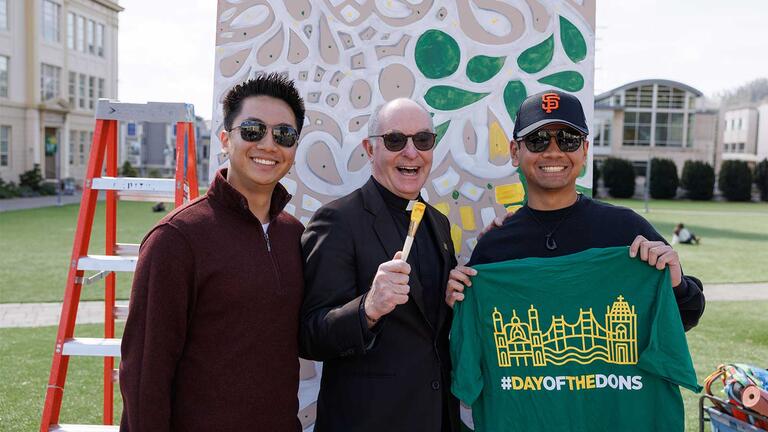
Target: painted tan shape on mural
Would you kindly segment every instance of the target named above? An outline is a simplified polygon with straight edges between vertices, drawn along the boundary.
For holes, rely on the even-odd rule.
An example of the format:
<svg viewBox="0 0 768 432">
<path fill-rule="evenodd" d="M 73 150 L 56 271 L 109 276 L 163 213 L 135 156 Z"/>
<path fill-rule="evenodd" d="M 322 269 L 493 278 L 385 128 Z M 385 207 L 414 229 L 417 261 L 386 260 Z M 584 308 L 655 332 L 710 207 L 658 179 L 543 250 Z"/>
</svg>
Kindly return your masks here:
<svg viewBox="0 0 768 432">
<path fill-rule="evenodd" d="M 509 139 L 503 129 L 497 117 L 489 107 L 487 113 L 488 135 L 488 143 L 489 147 L 488 156 L 491 163 L 497 166 L 502 166 L 507 164 L 510 160 Z"/>
<path fill-rule="evenodd" d="M 334 87 L 338 87 L 342 79 L 343 80 L 344 79 L 345 75 L 344 73 L 340 71 L 336 71 L 331 78 L 329 83 Z"/>
<path fill-rule="evenodd" d="M 320 99 L 321 95 L 321 92 L 309 92 L 306 98 L 307 102 L 312 103 L 318 103 Z"/>
<path fill-rule="evenodd" d="M 445 7 L 441 7 L 436 14 L 436 18 L 441 21 L 442 21 L 447 17 L 448 13 L 447 9 Z"/>
<path fill-rule="evenodd" d="M 460 26 L 466 35 L 476 42 L 492 45 L 496 45 L 507 44 L 519 39 L 524 34 L 525 28 L 525 24 L 524 17 L 520 10 L 513 6 L 500 1 L 492 0 L 456 0 L 458 11 Z M 478 8 L 494 12 L 501 15 L 507 19 L 511 26 L 511 30 L 506 34 L 502 36 L 495 35 L 487 31 L 483 27 L 477 20 L 470 4 L 470 1 L 474 2 Z"/>
<path fill-rule="evenodd" d="M 356 172 L 363 168 L 369 161 L 364 149 L 361 143 L 356 146 L 354 150 L 350 154 L 349 159 L 347 163 L 347 172 Z"/>
<path fill-rule="evenodd" d="M 385 101 L 389 101 L 401 97 L 411 97 L 415 88 L 415 78 L 411 70 L 402 64 L 394 63 L 384 68 L 381 72 L 379 78 L 379 89 Z"/>
<path fill-rule="evenodd" d="M 302 21 L 308 18 L 310 14 L 312 9 L 311 2 L 308 0 L 285 0 L 284 3 L 286 8 L 291 16 L 297 21 Z"/>
<path fill-rule="evenodd" d="M 366 80 L 360 79 L 354 82 L 350 91 L 349 97 L 351 105 L 356 109 L 361 109 L 366 107 L 370 105 L 372 92 L 369 84 Z"/>
<path fill-rule="evenodd" d="M 350 65 L 351 69 L 355 70 L 364 69 L 365 67 L 365 59 L 364 54 L 361 52 L 352 56 L 350 60 Z"/>
<path fill-rule="evenodd" d="M 339 37 L 345 49 L 350 49 L 354 47 L 354 41 L 351 35 L 347 33 L 343 32 L 338 32 Z"/>
<path fill-rule="evenodd" d="M 310 39 L 312 34 L 313 28 L 311 25 L 305 25 L 302 30 L 308 40 Z"/>
<path fill-rule="evenodd" d="M 339 49 L 336 41 L 331 33 L 327 18 L 324 14 L 321 13 L 319 29 L 319 44 L 320 56 L 323 61 L 329 64 L 337 64 L 339 61 Z"/>
<path fill-rule="evenodd" d="M 350 0 L 346 1 L 330 0 L 325 0 L 324 2 L 334 17 L 341 22 L 351 26 L 355 26 L 366 20 L 374 12 L 374 0 Z"/>
<path fill-rule="evenodd" d="M 374 28 L 369 26 L 365 29 L 359 33 L 359 37 L 363 40 L 369 40 L 373 38 L 373 36 L 378 32 Z"/>
<path fill-rule="evenodd" d="M 268 0 L 253 0 L 245 1 L 234 6 L 234 12 L 230 4 L 224 0 L 219 0 L 219 22 L 216 41 L 217 46 L 245 41 L 260 36 L 272 26 L 275 20 L 275 14 Z M 224 12 L 229 19 L 221 20 L 222 15 Z"/>
<path fill-rule="evenodd" d="M 298 75 L 300 81 L 306 81 L 308 78 L 308 71 L 300 71 Z"/>
<path fill-rule="evenodd" d="M 334 108 L 339 101 L 339 95 L 336 93 L 330 93 L 326 98 L 326 104 Z"/>
<path fill-rule="evenodd" d="M 342 143 L 342 136 L 341 129 L 333 118 L 321 112 L 313 110 L 307 110 L 306 115 L 308 119 L 307 125 L 303 128 L 302 133 L 307 133 L 315 131 L 323 131 L 328 133 L 336 139 L 337 143 Z"/>
<path fill-rule="evenodd" d="M 315 141 L 310 147 L 307 153 L 307 163 L 310 170 L 316 175 L 324 181 L 333 185 L 341 185 L 342 181 L 335 164 L 334 156 L 328 145 L 323 141 Z"/>
<path fill-rule="evenodd" d="M 300 36 L 291 29 L 290 32 L 288 52 L 287 59 L 290 63 L 295 64 L 299 63 L 304 60 L 308 56 L 309 50 L 306 44 L 301 40 Z"/>
<path fill-rule="evenodd" d="M 403 27 L 414 23 L 426 17 L 435 0 L 424 0 L 418 3 L 414 4 L 410 2 L 402 1 L 399 2 L 410 9 L 410 14 L 404 17 L 392 17 L 388 16 L 376 6 L 375 12 L 383 22 L 393 27 Z"/>
<path fill-rule="evenodd" d="M 261 66 L 267 66 L 273 63 L 279 59 L 283 49 L 284 41 L 284 34 L 282 24 L 275 34 L 262 45 L 257 52 L 257 57 L 256 55 L 257 63 Z"/>
<path fill-rule="evenodd" d="M 467 154 L 471 155 L 475 155 L 477 151 L 477 136 L 473 125 L 471 120 L 467 119 L 465 123 L 464 128 L 462 134 L 462 140 Z"/>
<path fill-rule="evenodd" d="M 379 60 L 386 57 L 391 56 L 397 56 L 404 57 L 406 48 L 412 36 L 406 34 L 402 36 L 400 40 L 396 44 L 392 45 L 380 45 L 375 47 L 376 55 Z"/>
<path fill-rule="evenodd" d="M 326 71 L 325 69 L 319 66 L 317 66 L 315 71 L 314 78 L 313 78 L 315 82 L 319 82 L 322 81 Z"/>
<path fill-rule="evenodd" d="M 368 121 L 370 115 L 360 115 L 362 116 L 357 116 L 349 120 L 348 128 L 350 132 L 356 132 L 362 128 Z"/>
<path fill-rule="evenodd" d="M 539 0 L 526 0 L 526 2 L 530 8 L 532 13 L 533 21 L 532 25 L 535 30 L 539 32 L 543 32 L 546 30 L 549 23 L 551 19 L 551 16 L 544 5 L 543 6 Z"/>
<path fill-rule="evenodd" d="M 251 48 L 247 48 L 236 52 L 230 56 L 223 58 L 219 64 L 219 68 L 222 76 L 229 78 L 237 74 L 243 67 L 251 51 Z"/>
<path fill-rule="evenodd" d="M 589 25 L 593 32 L 595 31 L 595 24 L 596 0 L 583 0 L 583 4 L 581 5 L 573 0 L 567 0 L 581 15 L 584 19 Z"/>
</svg>

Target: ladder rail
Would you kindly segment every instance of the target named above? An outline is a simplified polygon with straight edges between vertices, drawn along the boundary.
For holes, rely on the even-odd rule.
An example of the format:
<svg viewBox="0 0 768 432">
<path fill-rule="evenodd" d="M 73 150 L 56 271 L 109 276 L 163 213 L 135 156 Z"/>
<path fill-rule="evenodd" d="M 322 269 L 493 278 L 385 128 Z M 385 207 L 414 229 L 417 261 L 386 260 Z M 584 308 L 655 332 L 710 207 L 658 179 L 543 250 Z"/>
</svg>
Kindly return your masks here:
<svg viewBox="0 0 768 432">
<path fill-rule="evenodd" d="M 117 233 L 117 191 L 110 190 L 106 192 L 106 199 L 105 250 L 105 255 L 111 256 L 116 255 Z M 114 382 L 112 378 L 112 371 L 114 367 L 114 357 L 103 357 L 103 424 L 108 425 L 113 424 L 114 408 Z M 104 322 L 104 338 L 109 339 L 114 338 L 115 328 L 115 321 L 113 313 L 115 303 L 116 275 L 113 271 L 105 279 Z M 118 177 L 117 160 L 117 130 L 115 126 L 113 135 L 111 132 L 108 136 L 106 151 L 106 176 Z"/>
</svg>

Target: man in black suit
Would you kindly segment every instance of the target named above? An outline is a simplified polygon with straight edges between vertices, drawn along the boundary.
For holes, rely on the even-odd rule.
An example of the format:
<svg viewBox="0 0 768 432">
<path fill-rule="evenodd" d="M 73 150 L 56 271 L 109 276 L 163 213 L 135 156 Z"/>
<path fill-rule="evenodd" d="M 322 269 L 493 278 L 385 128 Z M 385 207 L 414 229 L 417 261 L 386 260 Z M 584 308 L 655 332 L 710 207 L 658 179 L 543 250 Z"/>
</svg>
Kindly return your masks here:
<svg viewBox="0 0 768 432">
<path fill-rule="evenodd" d="M 459 431 L 458 403 L 450 393 L 450 360 L 448 338 L 452 318 L 451 311 L 442 299 L 449 272 L 456 264 L 448 219 L 429 204 L 406 263 L 400 253 L 410 220 L 409 200 L 421 200 L 420 192 L 430 173 L 435 136 L 431 116 L 423 107 L 410 99 L 395 99 L 376 109 L 369 123 L 369 137 L 362 141 L 372 166 L 372 177 L 359 189 L 319 209 L 309 223 L 302 239 L 305 282 L 305 295 L 301 315 L 301 353 L 304 358 L 324 361 L 315 428 L 317 432 L 336 431 Z"/>
</svg>

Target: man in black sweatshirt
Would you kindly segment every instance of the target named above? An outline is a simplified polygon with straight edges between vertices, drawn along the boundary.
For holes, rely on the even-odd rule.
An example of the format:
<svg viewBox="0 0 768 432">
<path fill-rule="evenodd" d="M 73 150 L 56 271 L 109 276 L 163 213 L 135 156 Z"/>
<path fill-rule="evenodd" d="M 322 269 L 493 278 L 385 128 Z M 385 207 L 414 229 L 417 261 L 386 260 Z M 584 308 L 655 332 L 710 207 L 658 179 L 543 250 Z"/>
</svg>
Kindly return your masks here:
<svg viewBox="0 0 768 432">
<path fill-rule="evenodd" d="M 513 138 L 510 147 L 513 164 L 527 181 L 527 203 L 480 239 L 467 266 L 458 266 L 451 272 L 446 291 L 446 301 L 451 307 L 456 300 L 462 300 L 464 287 L 471 285 L 470 277 L 476 274 L 473 265 L 532 257 L 554 257 L 576 253 L 588 249 L 630 245 L 630 256 L 637 257 L 660 270 L 669 269 L 673 288 L 683 325 L 686 331 L 696 326 L 704 310 L 705 302 L 701 280 L 683 274 L 678 254 L 648 222 L 632 210 L 596 201 L 577 193 L 576 180 L 587 159 L 589 142 L 585 139 L 589 133 L 581 104 L 575 96 L 553 90 L 530 96 L 522 103 L 515 122 Z"/>
</svg>

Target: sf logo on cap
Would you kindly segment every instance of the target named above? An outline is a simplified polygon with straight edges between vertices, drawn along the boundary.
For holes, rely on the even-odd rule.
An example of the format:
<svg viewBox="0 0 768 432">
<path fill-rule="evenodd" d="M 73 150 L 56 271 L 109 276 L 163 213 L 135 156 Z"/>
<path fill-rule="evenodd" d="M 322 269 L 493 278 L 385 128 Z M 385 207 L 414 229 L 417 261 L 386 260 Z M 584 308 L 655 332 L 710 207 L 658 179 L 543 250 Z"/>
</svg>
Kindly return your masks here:
<svg viewBox="0 0 768 432">
<path fill-rule="evenodd" d="M 555 110 L 559 109 L 559 103 L 560 97 L 555 93 L 546 93 L 542 95 L 542 109 L 548 114 Z"/>
</svg>

